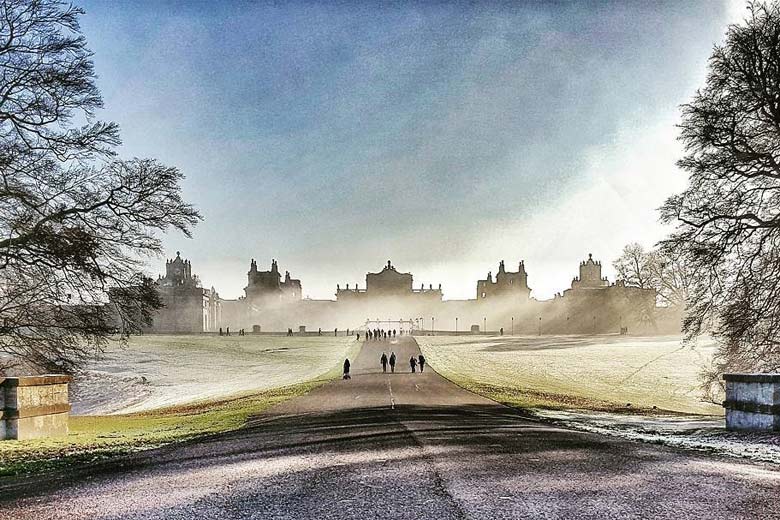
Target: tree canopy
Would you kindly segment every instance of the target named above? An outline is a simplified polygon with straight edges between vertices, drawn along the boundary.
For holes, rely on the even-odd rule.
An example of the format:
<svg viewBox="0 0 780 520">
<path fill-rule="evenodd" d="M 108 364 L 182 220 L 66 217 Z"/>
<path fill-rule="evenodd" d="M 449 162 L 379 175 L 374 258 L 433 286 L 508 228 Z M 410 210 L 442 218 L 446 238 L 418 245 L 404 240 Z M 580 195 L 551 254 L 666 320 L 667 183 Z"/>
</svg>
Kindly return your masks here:
<svg viewBox="0 0 780 520">
<path fill-rule="evenodd" d="M 0 3 L 0 215 L 0 367 L 22 361 L 39 368 L 66 370 L 74 367 L 105 344 L 118 329 L 121 339 L 149 323 L 151 312 L 161 305 L 152 283 L 141 274 L 145 257 L 162 253 L 158 232 L 174 229 L 188 235 L 201 216 L 181 197 L 180 186 L 183 176 L 179 170 L 150 159 L 121 160 L 115 151 L 120 142 L 117 124 L 96 119 L 103 102 L 96 84 L 92 56 L 80 31 L 79 17 L 84 11 L 59 0 L 5 0 Z M 109 289 L 113 305 L 105 306 Z"/>
<path fill-rule="evenodd" d="M 710 60 L 706 83 L 682 109 L 681 137 L 686 153 L 678 164 L 690 176 L 687 189 L 667 200 L 661 209 L 664 222 L 677 224 L 676 230 L 661 246 L 679 255 L 691 272 L 689 305 L 683 328 L 689 340 L 704 332 L 711 332 L 720 344 L 710 381 L 726 370 L 780 370 L 780 8 L 777 3 L 755 3 L 748 4 L 748 15 L 744 23 L 730 26 L 723 44 L 715 47 Z"/>
</svg>

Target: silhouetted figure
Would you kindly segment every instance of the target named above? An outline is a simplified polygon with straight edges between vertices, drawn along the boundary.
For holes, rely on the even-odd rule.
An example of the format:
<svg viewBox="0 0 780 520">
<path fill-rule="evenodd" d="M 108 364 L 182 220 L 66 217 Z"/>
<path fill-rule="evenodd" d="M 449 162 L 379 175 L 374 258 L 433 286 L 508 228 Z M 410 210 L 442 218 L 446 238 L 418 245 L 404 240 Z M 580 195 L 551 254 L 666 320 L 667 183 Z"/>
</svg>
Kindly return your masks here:
<svg viewBox="0 0 780 520">
<path fill-rule="evenodd" d="M 503 335 L 504 330 L 502 326 L 500 329 L 500 336 L 504 336 Z"/>
<path fill-rule="evenodd" d="M 322 335 L 322 331 L 321 328 L 318 328 L 318 336 L 321 336 Z"/>
<path fill-rule="evenodd" d="M 226 329 L 226 336 L 230 336 L 230 330 L 228 326 Z"/>
<path fill-rule="evenodd" d="M 346 329 L 346 336 L 349 336 L 350 335 L 349 330 L 350 329 Z"/>
<path fill-rule="evenodd" d="M 350 363 L 348 359 L 345 359 L 343 366 L 343 379 L 351 379 L 350 372 Z"/>
<path fill-rule="evenodd" d="M 337 328 L 334 328 L 334 336 L 337 336 Z"/>
<path fill-rule="evenodd" d="M 414 356 L 411 356 L 409 361 L 411 369 L 411 372 L 414 373 L 416 372 L 417 360 Z"/>
<path fill-rule="evenodd" d="M 380 360 L 381 366 L 382 364 L 383 373 L 386 373 L 388 361 L 388 359 L 384 351 L 381 356 Z"/>
<path fill-rule="evenodd" d="M 389 363 L 391 370 L 392 373 L 394 373 L 394 371 L 396 363 L 396 356 L 394 352 L 391 352 L 391 354 L 389 358 Z"/>
<path fill-rule="evenodd" d="M 393 333 L 393 338 L 397 337 L 396 336 L 396 329 L 393 329 L 392 335 Z"/>
<path fill-rule="evenodd" d="M 424 370 L 425 362 L 426 361 L 424 355 L 422 354 L 421 353 L 418 357 L 419 365 L 421 374 Z"/>
<path fill-rule="evenodd" d="M 223 330 L 221 326 L 219 329 L 219 336 L 223 336 Z"/>
<path fill-rule="evenodd" d="M 360 341 L 360 334 L 358 331 L 356 334 L 356 340 L 359 341 Z"/>
</svg>

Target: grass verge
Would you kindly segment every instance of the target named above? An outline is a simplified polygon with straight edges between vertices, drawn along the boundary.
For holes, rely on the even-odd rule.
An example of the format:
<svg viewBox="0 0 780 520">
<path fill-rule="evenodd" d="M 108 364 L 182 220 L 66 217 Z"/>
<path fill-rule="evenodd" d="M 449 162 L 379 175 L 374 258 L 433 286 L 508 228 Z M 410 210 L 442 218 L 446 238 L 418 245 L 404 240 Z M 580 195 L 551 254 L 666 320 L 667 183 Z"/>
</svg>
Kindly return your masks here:
<svg viewBox="0 0 780 520">
<path fill-rule="evenodd" d="M 261 412 L 280 402 L 302 395 L 323 384 L 325 379 L 270 390 L 236 396 L 231 398 L 160 409 L 137 414 L 100 416 L 75 416 L 70 418 L 70 434 L 66 437 L 18 441 L 12 440 L 0 442 L 0 477 L 21 476 L 53 470 L 74 464 L 98 462 L 113 457 L 195 438 L 199 436 L 234 430 L 244 425 L 248 418 Z"/>
<path fill-rule="evenodd" d="M 658 408 L 636 406 L 629 403 L 622 405 L 612 401 L 600 400 L 579 396 L 540 391 L 536 389 L 495 385 L 478 382 L 468 379 L 445 377 L 450 381 L 467 390 L 505 405 L 522 409 L 573 410 L 582 410 L 639 415 L 687 415 L 682 413 Z"/>
<path fill-rule="evenodd" d="M 18 441 L 14 440 L 0 441 L 0 478 L 35 474 L 63 468 L 76 464 L 94 463 L 138 451 L 150 449 L 207 435 L 234 430 L 243 426 L 249 418 L 262 412 L 279 403 L 305 394 L 317 387 L 341 375 L 341 363 L 337 363 L 332 369 L 315 380 L 267 390 L 247 392 L 229 397 L 192 403 L 126 415 L 72 416 L 69 421 L 70 434 L 66 437 Z M 347 351 L 347 357 L 354 360 L 362 344 L 356 341 Z"/>
</svg>

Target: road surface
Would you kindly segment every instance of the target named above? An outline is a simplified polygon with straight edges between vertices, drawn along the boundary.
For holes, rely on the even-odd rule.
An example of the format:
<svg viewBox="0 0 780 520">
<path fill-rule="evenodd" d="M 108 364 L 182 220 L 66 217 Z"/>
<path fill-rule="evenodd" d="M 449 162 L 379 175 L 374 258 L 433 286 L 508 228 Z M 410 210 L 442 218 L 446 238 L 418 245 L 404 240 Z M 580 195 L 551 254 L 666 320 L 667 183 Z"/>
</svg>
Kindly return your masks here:
<svg viewBox="0 0 780 520">
<path fill-rule="evenodd" d="M 518 412 L 458 388 L 427 368 L 424 374 L 409 374 L 408 358 L 419 353 L 415 341 L 405 338 L 395 342 L 367 342 L 352 366 L 353 379 L 326 384 L 307 395 L 280 405 L 252 421 L 245 429 L 206 439 L 138 454 L 118 465 L 89 468 L 19 486 L 0 488 L 0 518 L 26 519 L 255 518 L 325 519 L 376 518 L 420 519 L 499 518 L 779 518 L 780 471 L 776 467 L 744 463 L 559 428 L 523 418 Z M 383 374 L 378 362 L 382 351 L 395 351 L 400 362 L 395 374 Z"/>
</svg>

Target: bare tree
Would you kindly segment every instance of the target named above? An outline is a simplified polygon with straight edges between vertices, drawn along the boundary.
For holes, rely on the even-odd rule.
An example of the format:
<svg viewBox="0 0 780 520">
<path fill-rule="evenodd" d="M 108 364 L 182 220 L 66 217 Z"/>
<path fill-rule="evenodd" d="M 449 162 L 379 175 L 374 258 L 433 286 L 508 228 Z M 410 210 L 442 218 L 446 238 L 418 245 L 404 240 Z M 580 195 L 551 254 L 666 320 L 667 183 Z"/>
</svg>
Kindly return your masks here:
<svg viewBox="0 0 780 520">
<path fill-rule="evenodd" d="M 648 250 L 638 243 L 632 243 L 625 246 L 620 257 L 613 262 L 613 266 L 616 271 L 618 279 L 625 281 L 627 285 L 656 290 L 658 305 L 666 307 L 678 306 L 686 304 L 690 274 L 681 258 L 670 251 Z"/>
<path fill-rule="evenodd" d="M 95 120 L 95 111 L 102 106 L 91 57 L 77 22 L 83 11 L 58 0 L 3 0 L 0 5 L 0 350 L 6 364 L 23 361 L 42 369 L 70 369 L 105 345 L 117 328 L 123 332 L 119 339 L 149 323 L 151 312 L 161 305 L 152 283 L 141 274 L 144 257 L 161 253 L 161 244 L 155 233 L 174 228 L 188 235 L 201 216 L 180 197 L 181 172 L 150 159 L 119 160 L 114 153 L 119 142 L 118 125 Z M 104 306 L 110 289 L 115 306 Z"/>
<path fill-rule="evenodd" d="M 616 272 L 618 278 L 626 282 L 626 284 L 642 288 L 652 288 L 653 286 L 651 278 L 652 274 L 650 263 L 652 255 L 646 251 L 643 246 L 638 243 L 632 243 L 625 246 L 620 257 L 613 262 L 613 266 Z"/>
<path fill-rule="evenodd" d="M 681 137 L 687 154 L 677 164 L 689 174 L 689 186 L 684 192 L 669 198 L 661 209 L 664 222 L 679 224 L 676 230 L 663 244 L 664 249 L 677 252 L 694 275 L 690 279 L 690 300 L 683 326 L 689 340 L 708 330 L 720 342 L 715 363 L 707 378 L 709 385 L 725 370 L 749 370 L 770 371 L 780 369 L 780 9 L 777 3 L 757 3 L 748 4 L 748 17 L 743 24 L 730 26 L 724 44 L 715 48 L 710 59 L 706 84 L 682 110 Z"/>
</svg>

